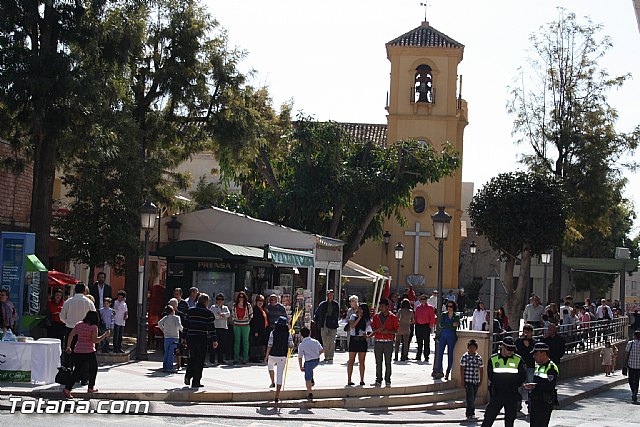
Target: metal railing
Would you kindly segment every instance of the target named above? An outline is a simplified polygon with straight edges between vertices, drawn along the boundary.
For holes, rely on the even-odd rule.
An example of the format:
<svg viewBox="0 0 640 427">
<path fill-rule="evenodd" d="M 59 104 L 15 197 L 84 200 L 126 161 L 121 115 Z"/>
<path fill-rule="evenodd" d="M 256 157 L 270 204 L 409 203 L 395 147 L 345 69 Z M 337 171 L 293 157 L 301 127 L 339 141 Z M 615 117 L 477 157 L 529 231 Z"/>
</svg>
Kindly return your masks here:
<svg viewBox="0 0 640 427">
<path fill-rule="evenodd" d="M 628 317 L 625 316 L 608 320 L 600 320 L 574 324 L 570 325 L 557 325 L 557 334 L 563 338 L 565 342 L 565 354 L 576 353 L 594 348 L 603 347 L 606 341 L 614 343 L 627 339 L 625 332 L 628 327 Z M 511 331 L 508 332 L 493 334 L 494 350 L 496 352 L 505 336 L 510 336 L 516 339 L 520 337 L 521 331 Z M 538 341 L 542 340 L 546 332 L 545 328 L 535 328 L 533 337 Z"/>
</svg>

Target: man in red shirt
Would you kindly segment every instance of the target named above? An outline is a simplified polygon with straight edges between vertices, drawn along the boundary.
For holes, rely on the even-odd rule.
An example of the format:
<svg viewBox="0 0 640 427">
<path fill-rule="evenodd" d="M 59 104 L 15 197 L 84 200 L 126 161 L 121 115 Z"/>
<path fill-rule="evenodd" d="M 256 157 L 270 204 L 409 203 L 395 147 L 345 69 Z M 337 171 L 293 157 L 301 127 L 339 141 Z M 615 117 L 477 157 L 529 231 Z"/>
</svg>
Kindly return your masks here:
<svg viewBox="0 0 640 427">
<path fill-rule="evenodd" d="M 430 354 L 430 337 L 431 331 L 436 321 L 435 311 L 433 307 L 427 303 L 427 298 L 424 294 L 420 296 L 419 304 L 416 304 L 415 313 L 415 328 L 417 343 L 417 354 L 415 360 L 420 361 L 424 349 L 424 360 L 428 362 Z"/>
<path fill-rule="evenodd" d="M 375 338 L 374 351 L 376 363 L 376 380 L 373 386 L 380 387 L 382 383 L 382 363 L 384 357 L 385 367 L 385 385 L 390 388 L 391 382 L 391 362 L 395 338 L 395 335 L 399 328 L 399 323 L 397 318 L 389 309 L 389 303 L 387 299 L 382 298 L 379 303 L 380 312 L 373 317 L 372 324 L 372 334 Z"/>
</svg>

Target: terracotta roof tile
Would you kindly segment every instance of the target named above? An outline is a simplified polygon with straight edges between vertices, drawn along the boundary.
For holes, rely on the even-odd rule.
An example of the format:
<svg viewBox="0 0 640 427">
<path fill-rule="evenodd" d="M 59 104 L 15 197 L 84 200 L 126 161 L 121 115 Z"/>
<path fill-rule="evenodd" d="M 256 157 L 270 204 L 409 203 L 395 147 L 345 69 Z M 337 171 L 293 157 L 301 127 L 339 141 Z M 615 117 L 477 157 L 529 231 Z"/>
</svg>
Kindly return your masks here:
<svg viewBox="0 0 640 427">
<path fill-rule="evenodd" d="M 422 25 L 388 42 L 386 46 L 422 47 L 460 48 L 464 48 L 464 45 L 444 34 L 429 26 L 429 22 L 423 22 Z"/>
<path fill-rule="evenodd" d="M 385 124 L 348 123 L 338 123 L 338 125 L 342 127 L 342 129 L 359 141 L 366 142 L 372 142 L 379 145 L 386 145 L 387 141 L 387 125 Z"/>
</svg>

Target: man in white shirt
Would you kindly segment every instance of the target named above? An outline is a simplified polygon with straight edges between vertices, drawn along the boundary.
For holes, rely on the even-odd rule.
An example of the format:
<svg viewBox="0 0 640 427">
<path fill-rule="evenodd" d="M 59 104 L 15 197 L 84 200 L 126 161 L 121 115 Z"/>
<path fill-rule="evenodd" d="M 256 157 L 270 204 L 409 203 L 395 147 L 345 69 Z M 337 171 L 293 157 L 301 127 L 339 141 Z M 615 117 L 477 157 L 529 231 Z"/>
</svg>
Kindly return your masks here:
<svg viewBox="0 0 640 427">
<path fill-rule="evenodd" d="M 75 285 L 75 293 L 73 297 L 65 301 L 60 313 L 60 320 L 65 323 L 67 330 L 67 337 L 78 322 L 83 320 L 89 311 L 96 311 L 94 303 L 89 300 L 85 295 L 86 289 L 86 285 L 81 282 Z"/>
<path fill-rule="evenodd" d="M 210 364 L 224 364 L 224 355 L 226 350 L 225 346 L 228 340 L 227 336 L 228 330 L 228 320 L 231 315 L 229 308 L 224 303 L 224 295 L 220 292 L 216 297 L 215 304 L 211 305 L 210 309 L 214 315 L 214 324 L 216 331 L 216 336 L 218 344 L 218 347 L 214 349 L 210 349 Z M 217 363 L 216 360 L 216 355 L 217 357 Z"/>
<path fill-rule="evenodd" d="M 607 315 L 608 316 L 608 320 L 613 319 L 613 313 L 611 309 L 607 304 L 606 299 L 602 298 L 604 299 L 601 299 L 601 305 L 597 307 L 596 311 L 596 315 L 599 321 L 600 320 L 607 319 Z"/>
<path fill-rule="evenodd" d="M 69 347 L 73 350 L 77 341 L 77 334 L 74 338 L 73 343 L 67 344 L 69 335 L 78 322 L 81 322 L 89 311 L 96 311 L 95 306 L 91 300 L 84 295 L 88 290 L 85 284 L 80 282 L 75 285 L 75 293 L 73 297 L 66 300 L 64 303 L 60 313 L 60 320 L 65 323 L 66 329 L 64 348 Z M 86 372 L 82 372 L 81 377 L 82 383 L 85 384 L 87 380 L 86 377 Z M 64 364 L 68 367 L 73 367 L 71 361 L 67 360 Z"/>
<path fill-rule="evenodd" d="M 435 310 L 437 307 L 437 303 L 438 291 L 436 290 L 435 289 L 432 293 L 431 297 L 428 298 L 427 304 L 431 305 Z M 436 310 L 436 314 L 438 311 L 439 310 Z"/>
</svg>

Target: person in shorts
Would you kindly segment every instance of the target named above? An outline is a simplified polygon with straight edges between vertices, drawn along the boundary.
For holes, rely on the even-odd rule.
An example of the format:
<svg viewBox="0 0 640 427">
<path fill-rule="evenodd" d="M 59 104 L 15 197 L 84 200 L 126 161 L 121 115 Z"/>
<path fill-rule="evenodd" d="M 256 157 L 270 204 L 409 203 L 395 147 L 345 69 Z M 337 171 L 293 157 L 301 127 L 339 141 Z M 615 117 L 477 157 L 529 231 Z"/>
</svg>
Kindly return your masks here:
<svg viewBox="0 0 640 427">
<path fill-rule="evenodd" d="M 274 402 L 278 404 L 280 392 L 283 382 L 283 377 L 289 348 L 294 348 L 293 339 L 289 330 L 287 317 L 281 316 L 275 321 L 274 329 L 270 334 L 267 349 L 266 356 L 268 360 L 268 371 L 270 376 L 271 382 L 270 388 L 276 387 Z M 275 370 L 277 366 L 277 378 L 274 379 Z"/>
<path fill-rule="evenodd" d="M 324 351 L 322 346 L 317 340 L 310 337 L 310 332 L 309 328 L 303 327 L 300 331 L 303 338 L 302 342 L 298 345 L 298 358 L 301 371 L 304 372 L 306 386 L 308 393 L 307 400 L 313 400 L 312 388 L 314 383 L 313 371 L 319 365 L 319 357 Z"/>
</svg>

